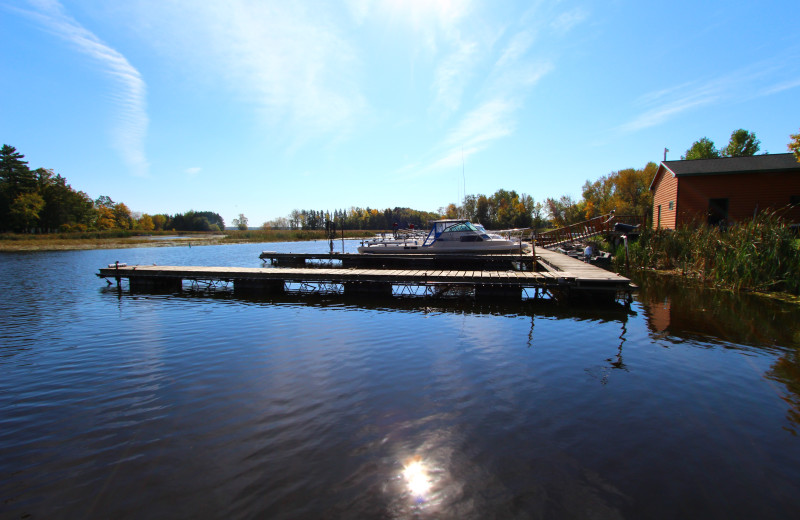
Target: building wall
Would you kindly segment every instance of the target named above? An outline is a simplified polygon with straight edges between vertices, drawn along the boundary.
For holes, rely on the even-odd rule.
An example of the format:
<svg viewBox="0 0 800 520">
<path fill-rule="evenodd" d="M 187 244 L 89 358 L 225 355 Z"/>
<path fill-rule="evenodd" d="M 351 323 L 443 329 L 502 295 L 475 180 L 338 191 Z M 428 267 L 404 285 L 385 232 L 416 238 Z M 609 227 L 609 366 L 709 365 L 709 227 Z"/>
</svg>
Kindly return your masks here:
<svg viewBox="0 0 800 520">
<path fill-rule="evenodd" d="M 659 227 L 663 228 L 672 229 L 676 228 L 676 222 L 678 198 L 678 179 L 674 177 L 670 171 L 662 168 L 660 176 L 653 187 L 653 204 L 652 227 L 655 229 Z M 659 206 L 661 206 L 660 221 L 659 220 Z M 670 203 L 672 203 L 672 209 L 670 209 Z"/>
<path fill-rule="evenodd" d="M 694 221 L 706 222 L 709 206 L 709 199 L 728 199 L 728 220 L 732 222 L 751 219 L 756 211 L 784 208 L 789 204 L 792 196 L 800 196 L 800 172 L 788 172 L 784 173 L 766 173 L 690 176 L 679 176 L 678 211 L 677 225 L 688 224 Z M 800 206 L 781 214 L 794 222 L 800 222 Z"/>
</svg>

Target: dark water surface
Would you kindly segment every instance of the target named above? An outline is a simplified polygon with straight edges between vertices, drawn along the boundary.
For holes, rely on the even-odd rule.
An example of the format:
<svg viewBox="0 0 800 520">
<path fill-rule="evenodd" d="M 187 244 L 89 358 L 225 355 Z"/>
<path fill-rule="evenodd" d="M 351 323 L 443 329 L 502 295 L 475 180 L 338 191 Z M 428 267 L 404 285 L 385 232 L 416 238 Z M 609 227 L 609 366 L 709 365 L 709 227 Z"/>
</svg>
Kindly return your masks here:
<svg viewBox="0 0 800 520">
<path fill-rule="evenodd" d="M 131 264 L 260 266 L 259 250 L 326 251 L 326 243 L 268 244 L 40 253 L 0 254 L 0 518 L 148 518 L 794 518 L 800 509 L 800 312 L 795 308 L 758 299 L 646 283 L 631 308 L 596 311 L 544 304 L 498 305 L 423 300 L 362 300 L 315 296 L 248 299 L 206 294 L 155 295 L 120 292 L 93 276 L 99 267 L 117 260 Z"/>
</svg>

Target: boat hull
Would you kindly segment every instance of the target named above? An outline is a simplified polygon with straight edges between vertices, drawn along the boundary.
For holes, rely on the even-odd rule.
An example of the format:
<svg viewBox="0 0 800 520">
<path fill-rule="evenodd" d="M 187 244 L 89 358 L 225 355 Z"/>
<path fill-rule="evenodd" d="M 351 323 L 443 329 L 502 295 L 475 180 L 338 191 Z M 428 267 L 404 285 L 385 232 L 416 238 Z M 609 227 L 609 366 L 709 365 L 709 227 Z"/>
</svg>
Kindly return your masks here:
<svg viewBox="0 0 800 520">
<path fill-rule="evenodd" d="M 455 244 L 448 244 L 440 243 L 429 246 L 387 243 L 385 244 L 375 243 L 358 247 L 357 251 L 362 254 L 395 254 L 399 255 L 430 254 L 436 255 L 441 254 L 505 254 L 518 253 L 522 250 L 524 252 L 526 248 L 517 242 L 504 241 L 496 243 L 482 242 L 477 248 L 475 243 Z"/>
</svg>

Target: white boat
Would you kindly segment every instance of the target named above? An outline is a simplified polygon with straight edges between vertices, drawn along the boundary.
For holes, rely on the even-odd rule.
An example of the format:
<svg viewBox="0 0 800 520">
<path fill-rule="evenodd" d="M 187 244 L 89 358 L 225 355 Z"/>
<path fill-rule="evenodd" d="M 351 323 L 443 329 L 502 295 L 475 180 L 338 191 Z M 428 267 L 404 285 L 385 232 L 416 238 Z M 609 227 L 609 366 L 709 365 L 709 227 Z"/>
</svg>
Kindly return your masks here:
<svg viewBox="0 0 800 520">
<path fill-rule="evenodd" d="M 361 246 L 357 248 L 358 252 L 364 254 L 436 254 L 459 253 L 477 254 L 498 253 L 518 253 L 526 247 L 520 241 L 510 240 L 499 235 L 487 232 L 482 226 L 474 224 L 465 219 L 445 219 L 431 222 L 432 227 L 427 236 L 419 236 L 391 238 L 380 238 L 362 242 Z"/>
</svg>

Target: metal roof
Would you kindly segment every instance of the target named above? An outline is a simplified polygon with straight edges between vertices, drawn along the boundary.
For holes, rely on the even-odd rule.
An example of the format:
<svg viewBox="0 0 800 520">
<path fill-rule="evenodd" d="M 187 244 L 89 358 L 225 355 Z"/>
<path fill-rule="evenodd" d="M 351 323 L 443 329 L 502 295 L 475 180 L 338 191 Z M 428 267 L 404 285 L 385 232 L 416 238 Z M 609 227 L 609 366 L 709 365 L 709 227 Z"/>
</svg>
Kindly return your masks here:
<svg viewBox="0 0 800 520">
<path fill-rule="evenodd" d="M 699 175 L 720 175 L 744 173 L 771 173 L 796 171 L 800 174 L 800 163 L 793 153 L 769 154 L 740 157 L 730 157 L 707 159 L 662 161 L 650 185 L 652 191 L 657 179 L 667 170 L 677 177 Z"/>
<path fill-rule="evenodd" d="M 703 175 L 718 174 L 768 172 L 774 172 L 790 170 L 800 170 L 800 164 L 794 154 L 790 153 L 783 154 L 768 154 L 743 157 L 730 157 L 711 159 L 705 159 L 670 161 L 663 161 L 663 165 L 677 176 L 686 175 Z"/>
</svg>

